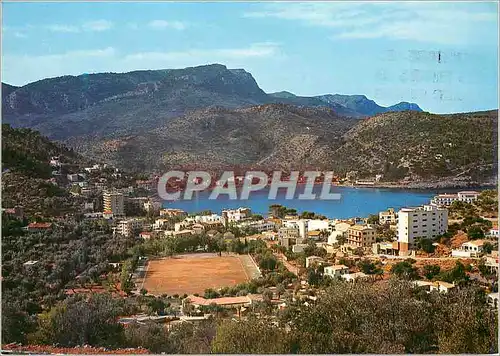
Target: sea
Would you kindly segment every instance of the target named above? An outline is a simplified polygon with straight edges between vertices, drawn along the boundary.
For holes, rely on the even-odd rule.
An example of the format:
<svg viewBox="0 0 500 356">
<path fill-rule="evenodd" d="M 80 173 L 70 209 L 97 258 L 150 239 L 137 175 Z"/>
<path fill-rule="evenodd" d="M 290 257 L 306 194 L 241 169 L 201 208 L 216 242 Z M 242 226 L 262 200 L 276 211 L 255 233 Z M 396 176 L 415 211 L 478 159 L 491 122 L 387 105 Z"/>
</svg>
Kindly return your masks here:
<svg viewBox="0 0 500 356">
<path fill-rule="evenodd" d="M 247 200 L 230 200 L 227 195 L 221 195 L 216 199 L 209 199 L 210 191 L 195 192 L 191 200 L 163 201 L 163 208 L 179 208 L 191 214 L 198 212 L 209 210 L 219 215 L 223 209 L 235 209 L 241 207 L 249 207 L 253 213 L 267 216 L 270 205 L 277 204 L 296 209 L 299 214 L 304 211 L 313 212 L 331 218 L 337 218 L 342 219 L 354 217 L 367 217 L 371 214 L 376 214 L 389 208 L 399 209 L 405 207 L 413 207 L 428 204 L 435 194 L 456 192 L 464 189 L 430 190 L 361 187 L 338 187 L 331 187 L 330 193 L 340 193 L 340 200 L 300 200 L 296 198 L 304 190 L 300 187 L 297 188 L 294 199 L 286 199 L 286 190 L 279 189 L 276 199 L 268 199 L 269 189 L 252 192 Z M 313 192 L 320 196 L 321 186 L 315 186 Z"/>
</svg>

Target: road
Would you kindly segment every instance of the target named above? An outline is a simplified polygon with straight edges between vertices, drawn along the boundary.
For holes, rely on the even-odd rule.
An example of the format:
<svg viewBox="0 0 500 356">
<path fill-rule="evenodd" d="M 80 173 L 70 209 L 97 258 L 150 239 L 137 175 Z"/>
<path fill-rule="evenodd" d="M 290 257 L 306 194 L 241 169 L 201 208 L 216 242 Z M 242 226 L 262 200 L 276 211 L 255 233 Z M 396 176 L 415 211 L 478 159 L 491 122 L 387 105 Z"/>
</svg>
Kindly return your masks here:
<svg viewBox="0 0 500 356">
<path fill-rule="evenodd" d="M 284 255 L 280 254 L 274 253 L 278 260 L 282 262 L 285 267 L 286 267 L 288 271 L 298 276 L 299 268 L 294 266 L 287 261 L 286 260 Z"/>
<path fill-rule="evenodd" d="M 372 258 L 379 258 L 384 257 L 388 259 L 402 259 L 404 260 L 410 258 L 416 260 L 457 260 L 461 258 L 453 257 L 428 257 L 408 256 L 403 256 L 383 255 L 369 255 L 365 257 Z M 482 258 L 478 258 L 468 257 L 465 259 L 472 259 L 479 260 Z"/>
</svg>

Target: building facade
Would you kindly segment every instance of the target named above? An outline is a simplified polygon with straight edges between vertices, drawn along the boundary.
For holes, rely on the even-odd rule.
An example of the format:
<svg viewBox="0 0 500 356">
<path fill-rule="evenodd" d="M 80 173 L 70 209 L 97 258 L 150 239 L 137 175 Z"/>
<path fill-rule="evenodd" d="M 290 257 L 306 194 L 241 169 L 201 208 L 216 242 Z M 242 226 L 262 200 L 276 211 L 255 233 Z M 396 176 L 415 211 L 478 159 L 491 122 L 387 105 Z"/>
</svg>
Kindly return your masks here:
<svg viewBox="0 0 500 356">
<path fill-rule="evenodd" d="M 240 222 L 241 221 L 249 219 L 252 215 L 251 210 L 250 208 L 244 208 L 240 207 L 240 208 L 232 210 L 223 210 L 222 212 L 222 216 L 223 224 L 226 226 L 230 223 Z"/>
<path fill-rule="evenodd" d="M 124 197 L 122 193 L 114 191 L 107 191 L 103 193 L 104 206 L 103 209 L 105 213 L 112 213 L 114 217 L 121 216 L 125 216 L 124 201 Z"/>
<path fill-rule="evenodd" d="M 276 228 L 276 224 L 272 221 L 266 220 L 259 220 L 257 221 L 247 221 L 241 222 L 241 223 L 237 225 L 242 228 L 250 228 L 254 229 L 258 232 L 260 233 L 266 231 L 272 231 Z"/>
<path fill-rule="evenodd" d="M 134 236 L 142 230 L 143 226 L 143 220 L 137 219 L 128 219 L 126 220 L 122 220 L 118 222 L 116 230 L 117 233 L 126 236 L 131 237 L 129 236 Z"/>
<path fill-rule="evenodd" d="M 278 238 L 279 242 L 282 246 L 287 247 L 287 248 L 296 244 L 300 244 L 303 240 L 300 235 L 299 230 L 297 227 L 283 227 L 278 230 Z"/>
<path fill-rule="evenodd" d="M 484 241 L 482 240 L 472 240 L 474 241 L 469 241 L 462 244 L 460 248 L 452 250 L 452 257 L 464 257 L 468 258 L 475 257 L 481 257 L 483 254 L 483 249 Z"/>
<path fill-rule="evenodd" d="M 174 208 L 169 209 L 165 208 L 167 209 L 161 209 L 159 213 L 160 213 L 160 217 L 175 217 L 179 216 L 182 217 L 186 217 L 187 215 L 188 214 L 184 211 L 180 209 L 172 209 Z"/>
<path fill-rule="evenodd" d="M 424 205 L 424 206 L 413 208 L 403 208 L 398 213 L 398 239 L 400 251 L 405 251 L 416 248 L 416 241 L 420 238 L 433 238 L 446 232 L 448 227 L 448 210 L 445 208 L 441 208 L 434 205 Z"/>
<path fill-rule="evenodd" d="M 347 239 L 347 243 L 352 246 L 365 248 L 370 247 L 376 242 L 376 229 L 372 228 L 365 225 L 354 225 L 349 227 L 348 232 Z"/>
<path fill-rule="evenodd" d="M 344 265 L 335 265 L 331 266 L 328 266 L 324 268 L 324 275 L 328 276 L 332 278 L 339 277 L 343 276 L 341 275 L 349 274 L 349 268 Z"/>
<path fill-rule="evenodd" d="M 431 205 L 444 206 L 450 206 L 453 202 L 458 201 L 468 203 L 472 203 L 477 200 L 480 193 L 476 191 L 462 191 L 455 194 L 440 194 L 434 197 L 431 201 Z"/>
<path fill-rule="evenodd" d="M 304 239 L 307 238 L 308 232 L 308 221 L 304 219 L 285 219 L 282 223 L 284 227 L 291 228 L 295 228 L 299 230 L 299 236 Z"/>
<path fill-rule="evenodd" d="M 390 224 L 395 224 L 397 221 L 397 215 L 393 208 L 390 208 L 386 211 L 379 212 L 379 222 L 381 225 Z"/>
</svg>

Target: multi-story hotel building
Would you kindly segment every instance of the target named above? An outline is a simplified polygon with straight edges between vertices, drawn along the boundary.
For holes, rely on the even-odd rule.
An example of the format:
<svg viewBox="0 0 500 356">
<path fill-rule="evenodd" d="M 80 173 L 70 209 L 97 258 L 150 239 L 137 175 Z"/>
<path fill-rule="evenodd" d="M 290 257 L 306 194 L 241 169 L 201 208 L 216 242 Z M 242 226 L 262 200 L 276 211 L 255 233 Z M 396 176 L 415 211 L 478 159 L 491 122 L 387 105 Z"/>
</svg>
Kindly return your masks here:
<svg viewBox="0 0 500 356">
<path fill-rule="evenodd" d="M 129 237 L 139 233 L 143 227 L 143 220 L 137 219 L 130 219 L 126 220 L 123 220 L 118 222 L 116 230 L 116 232 L 122 235 L 127 236 Z"/>
<path fill-rule="evenodd" d="M 443 206 L 450 206 L 453 202 L 458 201 L 469 203 L 476 201 L 480 193 L 476 191 L 462 191 L 455 194 L 441 194 L 434 196 L 431 202 L 432 205 Z"/>
<path fill-rule="evenodd" d="M 398 216 L 398 239 L 400 252 L 415 248 L 416 241 L 420 238 L 432 238 L 445 233 L 448 227 L 448 212 L 446 208 L 442 208 L 432 205 L 424 205 L 424 206 L 412 208 L 404 208 L 399 211 Z"/>
<path fill-rule="evenodd" d="M 103 195 L 104 204 L 103 209 L 105 213 L 111 213 L 115 216 L 125 216 L 124 205 L 124 197 L 122 193 L 114 191 L 105 191 Z"/>
<path fill-rule="evenodd" d="M 349 227 L 347 237 L 347 243 L 352 246 L 357 247 L 371 247 L 376 241 L 376 231 L 375 229 L 365 225 L 353 225 Z"/>
</svg>

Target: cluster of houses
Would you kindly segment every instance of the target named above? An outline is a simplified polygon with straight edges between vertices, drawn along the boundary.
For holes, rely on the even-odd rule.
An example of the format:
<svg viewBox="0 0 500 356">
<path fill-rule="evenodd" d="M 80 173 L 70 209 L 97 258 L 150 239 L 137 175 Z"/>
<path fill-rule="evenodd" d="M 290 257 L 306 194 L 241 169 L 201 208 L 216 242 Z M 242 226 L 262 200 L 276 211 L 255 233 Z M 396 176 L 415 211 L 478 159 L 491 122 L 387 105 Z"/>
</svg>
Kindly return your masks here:
<svg viewBox="0 0 500 356">
<path fill-rule="evenodd" d="M 448 212 L 447 207 L 456 201 L 471 203 L 478 199 L 479 191 L 462 191 L 455 194 L 440 194 L 433 197 L 429 204 L 417 207 L 407 207 L 396 211 L 391 208 L 379 213 L 379 224 L 387 226 L 394 231 L 397 238 L 393 241 L 383 242 L 378 238 L 376 226 L 370 225 L 366 219 L 306 219 L 293 216 L 263 218 L 256 220 L 250 209 L 243 207 L 225 210 L 218 214 L 190 216 L 180 209 L 161 209 L 161 203 L 148 197 L 130 197 L 137 188 L 151 194 L 156 186 L 156 179 L 137 180 L 135 186 L 122 189 L 106 189 L 107 181 L 103 178 L 89 180 L 89 175 L 109 167 L 97 164 L 76 173 L 67 174 L 66 179 L 70 187 L 73 194 L 84 196 L 90 192 L 102 192 L 103 202 L 103 211 L 95 211 L 94 201 L 83 202 L 84 217 L 89 218 L 101 218 L 112 219 L 114 232 L 118 234 L 146 239 L 170 236 L 182 238 L 190 235 L 203 233 L 214 235 L 222 228 L 231 225 L 256 232 L 265 239 L 274 241 L 296 253 L 302 253 L 311 241 L 330 253 L 340 251 L 345 254 L 360 250 L 367 254 L 409 256 L 414 255 L 419 238 L 432 238 L 444 234 L 448 228 Z M 452 251 L 452 257 L 482 257 L 485 240 L 466 242 L 459 248 Z M 127 217 L 127 211 L 130 207 L 152 213 L 157 219 L 152 223 L 141 217 Z M 50 163 L 54 169 L 53 179 L 60 175 L 62 165 L 58 157 L 52 157 Z M 30 231 L 42 231 L 50 228 L 50 224 L 40 223 L 32 223 L 26 228 Z M 24 215 L 21 206 L 10 209 L 4 209 L 4 213 L 19 216 Z M 498 226 L 494 226 L 486 236 L 498 239 Z M 121 173 L 114 168 L 114 174 L 118 177 Z M 177 218 L 175 225 L 171 222 L 173 217 Z M 229 238 L 232 233 L 226 233 Z"/>
<path fill-rule="evenodd" d="M 182 238 L 203 233 L 213 237 L 223 229 L 233 226 L 255 232 L 261 238 L 283 246 L 295 253 L 301 253 L 313 241 L 317 247 L 323 248 L 329 253 L 335 253 L 339 256 L 357 254 L 358 250 L 367 255 L 387 255 L 414 256 L 419 238 L 431 239 L 448 232 L 448 208 L 454 201 L 473 202 L 479 197 L 479 192 L 463 191 L 456 194 L 441 194 L 433 197 L 429 204 L 416 207 L 408 207 L 397 210 L 391 208 L 378 214 L 378 223 L 394 231 L 396 238 L 392 241 L 382 241 L 377 234 L 377 226 L 369 224 L 367 219 L 333 219 L 301 218 L 295 215 L 280 217 L 256 218 L 250 209 L 245 207 L 224 210 L 219 214 L 210 214 L 191 216 L 181 209 L 162 209 L 160 203 L 145 197 L 133 198 L 128 195 L 133 188 L 117 190 L 103 190 L 103 212 L 95 212 L 90 204 L 85 206 L 87 211 L 86 216 L 113 219 L 113 229 L 115 234 L 145 239 L 169 237 Z M 486 256 L 483 248 L 487 240 L 474 240 L 465 242 L 457 249 L 453 249 L 450 256 L 460 258 L 474 258 L 485 257 L 487 266 L 498 273 L 498 257 Z M 361 272 L 350 273 L 348 267 L 340 264 L 328 265 L 321 257 L 311 256 L 306 259 L 306 267 L 316 264 L 324 264 L 324 275 L 351 281 L 371 277 Z M 127 208 L 131 205 L 149 212 L 154 212 L 154 221 L 139 217 L 126 217 Z M 422 286 L 430 290 L 436 289 L 441 291 L 453 288 L 444 282 L 434 282 Z M 85 189 L 85 173 L 68 176 L 68 180 Z M 151 192 L 155 185 L 153 180 L 136 181 L 136 187 Z M 498 237 L 498 227 L 494 226 L 486 236 L 490 237 Z M 27 227 L 32 230 L 48 228 L 39 223 Z M 235 238 L 230 231 L 222 235 L 226 239 Z M 101 168 L 97 165 L 84 171 L 92 172 Z M 197 303 L 203 305 L 201 298 L 190 298 Z"/>
<path fill-rule="evenodd" d="M 240 208 L 232 210 L 223 210 L 221 214 L 211 214 L 190 216 L 184 211 L 180 209 L 160 209 L 157 204 L 148 200 L 143 203 L 144 209 L 150 208 L 155 211 L 157 216 L 153 223 L 148 223 L 146 219 L 137 217 L 129 218 L 124 217 L 123 209 L 123 198 L 120 193 L 104 194 L 104 206 L 105 212 L 109 212 L 115 218 L 114 229 L 114 233 L 129 236 L 138 236 L 144 239 L 168 237 L 169 236 L 180 238 L 192 235 L 204 233 L 210 236 L 216 235 L 221 228 L 226 228 L 230 225 L 241 227 L 253 228 L 258 232 L 272 231 L 275 227 L 274 223 L 270 222 L 265 219 L 254 221 L 250 208 Z M 227 232 L 225 238 L 234 237 L 232 233 Z M 177 218 L 178 222 L 172 223 L 172 217 Z M 118 210 L 119 214 L 115 214 Z"/>
<path fill-rule="evenodd" d="M 114 230 L 117 234 L 140 237 L 144 239 L 172 236 L 180 238 L 196 234 L 205 233 L 213 236 L 222 228 L 226 228 L 231 225 L 256 232 L 264 239 L 273 240 L 295 253 L 302 253 L 311 241 L 330 253 L 335 252 L 352 253 L 361 249 L 365 254 L 411 256 L 415 254 L 418 240 L 422 238 L 432 239 L 447 232 L 448 226 L 448 206 L 454 201 L 474 202 L 480 193 L 472 191 L 465 191 L 454 194 L 442 194 L 434 197 L 429 204 L 416 207 L 407 207 L 396 211 L 391 208 L 379 213 L 379 224 L 389 226 L 398 238 L 393 241 L 383 242 L 378 238 L 376 226 L 367 223 L 367 219 L 307 219 L 292 215 L 281 218 L 271 216 L 267 218 L 254 219 L 251 209 L 243 207 L 224 210 L 220 214 L 214 214 L 191 216 L 179 209 L 160 209 L 160 204 L 147 198 L 127 198 L 123 191 L 103 191 L 104 208 L 101 216 L 115 219 Z M 482 247 L 486 241 L 468 241 L 458 249 L 452 251 L 452 257 L 479 257 L 483 255 Z M 142 218 L 125 218 L 125 201 L 136 205 L 147 211 L 154 211 L 158 215 L 154 223 L 148 223 Z M 152 181 L 139 181 L 142 189 L 150 189 L 153 185 Z M 488 237 L 498 237 L 498 227 L 494 226 L 489 232 Z M 177 217 L 176 222 L 172 224 L 172 217 Z M 231 233 L 227 232 L 225 238 L 230 238 Z M 96 213 L 88 213 L 89 216 Z"/>
<path fill-rule="evenodd" d="M 87 197 L 96 192 L 101 192 L 105 189 L 107 182 L 105 178 L 101 178 L 91 181 L 89 177 L 90 174 L 96 172 L 109 168 L 106 164 L 102 165 L 96 164 L 91 167 L 87 167 L 76 173 L 63 173 L 68 170 L 63 169 L 64 164 L 60 161 L 60 157 L 56 156 L 50 158 L 49 164 L 52 166 L 52 177 L 48 181 L 53 184 L 62 187 L 66 187 L 70 189 L 70 193 L 75 196 L 80 196 Z M 113 177 L 119 177 L 120 175 L 118 169 L 114 169 Z"/>
<path fill-rule="evenodd" d="M 366 219 L 336 219 L 330 220 L 298 219 L 294 217 L 285 217 L 281 222 L 281 226 L 278 230 L 278 237 L 280 244 L 286 247 L 291 247 L 293 252 L 301 252 L 309 240 L 317 240 L 321 237 L 326 237 L 321 245 L 329 252 L 337 245 L 342 245 L 341 250 L 355 250 L 360 249 L 369 252 L 404 255 L 408 255 L 415 249 L 418 238 L 433 238 L 446 232 L 448 225 L 448 212 L 446 208 L 433 205 L 425 205 L 420 207 L 404 208 L 397 212 L 391 209 L 379 213 L 379 224 L 387 225 L 394 230 L 398 237 L 397 241 L 386 243 L 377 242 L 377 230 L 375 226 L 368 224 Z"/>
</svg>

